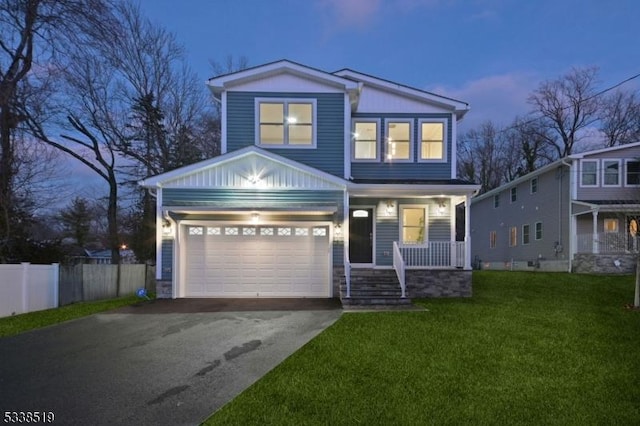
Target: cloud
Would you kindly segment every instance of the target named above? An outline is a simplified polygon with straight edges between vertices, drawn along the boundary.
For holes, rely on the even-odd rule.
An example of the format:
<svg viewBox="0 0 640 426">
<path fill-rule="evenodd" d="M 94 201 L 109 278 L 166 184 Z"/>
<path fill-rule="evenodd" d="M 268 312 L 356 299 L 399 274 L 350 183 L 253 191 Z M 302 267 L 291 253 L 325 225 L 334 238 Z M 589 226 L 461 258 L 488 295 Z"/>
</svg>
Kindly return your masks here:
<svg viewBox="0 0 640 426">
<path fill-rule="evenodd" d="M 527 102 L 527 98 L 538 85 L 539 79 L 533 73 L 521 72 L 515 72 L 484 77 L 476 80 L 469 81 L 457 88 L 452 88 L 441 86 L 427 89 L 431 92 L 461 100 L 470 103 L 470 110 L 461 124 L 461 130 L 465 131 L 474 127 L 485 121 L 490 120 L 499 125 L 508 125 L 517 115 L 523 116 L 531 109 Z"/>
</svg>

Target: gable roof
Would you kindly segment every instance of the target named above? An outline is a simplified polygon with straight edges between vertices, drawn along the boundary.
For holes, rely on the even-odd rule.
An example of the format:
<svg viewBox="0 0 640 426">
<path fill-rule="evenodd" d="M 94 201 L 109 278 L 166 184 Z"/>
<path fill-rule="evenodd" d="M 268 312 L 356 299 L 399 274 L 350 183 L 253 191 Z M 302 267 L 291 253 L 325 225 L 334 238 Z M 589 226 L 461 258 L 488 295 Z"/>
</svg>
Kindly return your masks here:
<svg viewBox="0 0 640 426">
<path fill-rule="evenodd" d="M 319 190 L 334 189 L 340 190 L 346 188 L 347 182 L 343 179 L 273 153 L 255 146 L 250 146 L 245 148 L 177 169 L 139 181 L 139 185 L 149 188 L 258 188 L 315 189 Z"/>
<path fill-rule="evenodd" d="M 436 94 L 409 86 L 373 76 L 346 68 L 335 72 L 332 74 L 365 83 L 367 85 L 400 95 L 418 100 L 419 101 L 431 103 L 447 109 L 455 111 L 457 118 L 460 119 L 470 110 L 468 103 L 455 99 Z"/>
<path fill-rule="evenodd" d="M 570 155 L 569 158 L 574 159 L 581 159 L 587 156 L 596 155 L 604 153 L 608 153 L 626 149 L 640 147 L 640 142 L 632 143 L 610 147 L 588 151 Z"/>
</svg>

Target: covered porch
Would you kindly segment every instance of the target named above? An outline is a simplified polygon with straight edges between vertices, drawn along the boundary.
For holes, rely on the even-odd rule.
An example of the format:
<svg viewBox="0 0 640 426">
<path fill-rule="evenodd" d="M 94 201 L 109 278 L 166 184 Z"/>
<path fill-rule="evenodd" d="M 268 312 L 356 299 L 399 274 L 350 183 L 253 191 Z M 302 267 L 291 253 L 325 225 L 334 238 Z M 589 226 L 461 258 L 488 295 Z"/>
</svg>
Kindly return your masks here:
<svg viewBox="0 0 640 426">
<path fill-rule="evenodd" d="M 571 233 L 573 251 L 572 254 L 612 254 L 637 253 L 639 248 L 640 204 L 628 202 L 574 202 L 572 220 L 572 228 L 574 232 Z"/>
</svg>

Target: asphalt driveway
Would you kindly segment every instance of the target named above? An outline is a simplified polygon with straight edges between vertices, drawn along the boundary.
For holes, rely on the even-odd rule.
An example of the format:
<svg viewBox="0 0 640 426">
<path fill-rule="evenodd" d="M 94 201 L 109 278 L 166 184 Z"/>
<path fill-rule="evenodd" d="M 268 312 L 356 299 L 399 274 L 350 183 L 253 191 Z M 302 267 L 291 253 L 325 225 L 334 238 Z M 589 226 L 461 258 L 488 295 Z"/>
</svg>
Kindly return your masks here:
<svg viewBox="0 0 640 426">
<path fill-rule="evenodd" d="M 338 319 L 341 313 L 338 303 L 305 300 L 282 302 L 226 301 L 156 301 L 156 302 L 87 317 L 15 336 L 0 339 L 0 412 L 15 411 L 49 411 L 55 414 L 56 424 L 75 425 L 151 424 L 156 425 L 193 425 L 198 424 Z"/>
</svg>

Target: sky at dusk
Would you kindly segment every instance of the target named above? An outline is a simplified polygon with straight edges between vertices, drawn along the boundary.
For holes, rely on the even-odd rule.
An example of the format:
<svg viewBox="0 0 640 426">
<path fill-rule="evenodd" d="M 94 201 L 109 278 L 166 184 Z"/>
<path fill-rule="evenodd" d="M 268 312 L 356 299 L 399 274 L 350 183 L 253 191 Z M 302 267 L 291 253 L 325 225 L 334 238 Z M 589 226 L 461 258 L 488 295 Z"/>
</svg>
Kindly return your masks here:
<svg viewBox="0 0 640 426">
<path fill-rule="evenodd" d="M 506 125 L 517 115 L 528 112 L 526 98 L 542 81 L 559 77 L 574 67 L 597 66 L 600 70 L 600 88 L 609 87 L 640 72 L 640 2 L 633 0 L 538 0 L 532 1 L 510 0 L 186 0 L 142 0 L 141 7 L 146 16 L 174 33 L 187 50 L 190 64 L 203 80 L 213 76 L 209 63 L 210 59 L 222 62 L 229 55 L 248 57 L 251 67 L 284 58 L 330 72 L 348 68 L 471 103 L 471 110 L 461 127 L 462 131 L 488 119 Z M 640 88 L 639 78 L 624 88 Z"/>
<path fill-rule="evenodd" d="M 487 120 L 506 126 L 518 115 L 528 113 L 527 96 L 543 81 L 560 77 L 574 67 L 599 67 L 599 89 L 610 87 L 640 72 L 640 1 L 633 0 L 418 0 L 140 0 L 141 9 L 146 16 L 173 33 L 187 51 L 189 64 L 200 76 L 203 85 L 213 74 L 208 60 L 223 62 L 228 55 L 245 56 L 251 66 L 287 59 L 330 72 L 347 68 L 468 102 L 472 108 L 458 128 L 463 132 Z M 78 172 L 86 185 L 75 185 L 75 194 L 90 196 L 103 186 L 89 169 Z M 640 77 L 621 87 L 630 90 L 640 89 Z"/>
</svg>

